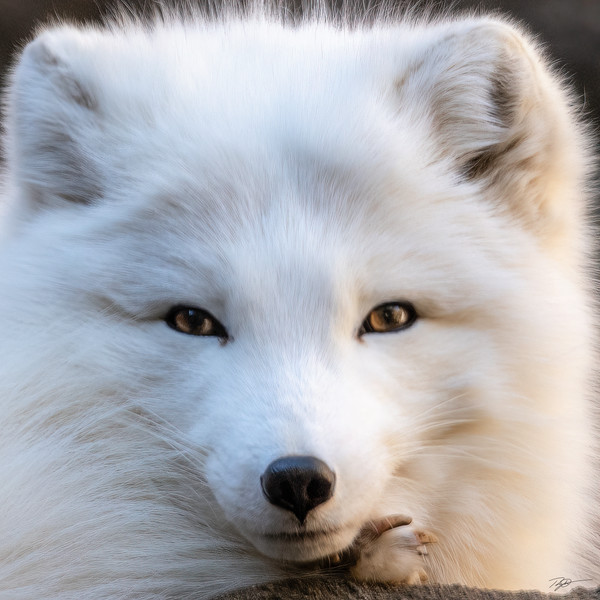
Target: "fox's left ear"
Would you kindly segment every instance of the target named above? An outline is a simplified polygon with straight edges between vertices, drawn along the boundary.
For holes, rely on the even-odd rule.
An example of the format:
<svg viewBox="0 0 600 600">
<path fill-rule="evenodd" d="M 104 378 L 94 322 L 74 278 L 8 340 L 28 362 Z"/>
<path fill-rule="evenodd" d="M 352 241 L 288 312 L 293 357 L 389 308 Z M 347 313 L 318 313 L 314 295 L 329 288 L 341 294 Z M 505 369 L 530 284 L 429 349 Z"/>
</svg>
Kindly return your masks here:
<svg viewBox="0 0 600 600">
<path fill-rule="evenodd" d="M 425 113 L 426 126 L 433 130 L 440 160 L 452 160 L 451 168 L 463 179 L 479 183 L 498 206 L 516 215 L 540 235 L 563 235 L 570 224 L 578 229 L 585 204 L 581 191 L 588 172 L 590 151 L 582 128 L 575 117 L 567 94 L 559 79 L 553 74 L 532 42 L 517 29 L 501 20 L 475 18 L 439 26 L 437 37 L 400 80 L 397 87 L 400 94 L 419 98 Z"/>
</svg>

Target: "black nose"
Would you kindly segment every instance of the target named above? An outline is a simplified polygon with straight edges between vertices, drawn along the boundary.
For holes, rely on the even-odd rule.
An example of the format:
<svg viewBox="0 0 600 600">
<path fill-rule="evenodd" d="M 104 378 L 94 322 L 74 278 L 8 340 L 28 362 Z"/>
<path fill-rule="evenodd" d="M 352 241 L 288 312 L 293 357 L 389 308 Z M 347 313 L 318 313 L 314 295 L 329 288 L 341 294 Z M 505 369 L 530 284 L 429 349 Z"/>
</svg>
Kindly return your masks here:
<svg viewBox="0 0 600 600">
<path fill-rule="evenodd" d="M 269 502 L 292 512 L 296 515 L 301 524 L 305 521 L 306 516 L 310 510 L 332 498 L 335 482 L 335 473 L 322 461 L 312 456 L 286 456 L 273 461 L 267 468 L 260 479 L 263 492 Z"/>
</svg>

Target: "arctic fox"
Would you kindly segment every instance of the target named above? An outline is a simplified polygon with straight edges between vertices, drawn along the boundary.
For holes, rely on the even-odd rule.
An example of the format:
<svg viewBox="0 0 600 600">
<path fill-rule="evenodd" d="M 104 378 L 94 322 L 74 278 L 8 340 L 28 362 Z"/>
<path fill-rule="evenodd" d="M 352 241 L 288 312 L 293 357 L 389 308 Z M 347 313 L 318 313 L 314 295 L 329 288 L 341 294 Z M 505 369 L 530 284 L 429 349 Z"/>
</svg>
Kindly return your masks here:
<svg viewBox="0 0 600 600">
<path fill-rule="evenodd" d="M 60 600 L 207 598 L 232 588 L 303 573 L 336 571 L 358 579 L 399 583 L 456 582 L 476 586 L 547 589 L 553 576 L 599 581 L 588 517 L 593 482 L 592 335 L 587 217 L 590 142 L 566 91 L 526 34 L 498 17 L 361 22 L 314 16 L 292 23 L 272 10 L 207 18 L 191 15 L 94 27 L 50 26 L 25 48 L 11 76 L 5 102 L 5 209 L 0 257 L 0 595 L 5 598 Z"/>
</svg>

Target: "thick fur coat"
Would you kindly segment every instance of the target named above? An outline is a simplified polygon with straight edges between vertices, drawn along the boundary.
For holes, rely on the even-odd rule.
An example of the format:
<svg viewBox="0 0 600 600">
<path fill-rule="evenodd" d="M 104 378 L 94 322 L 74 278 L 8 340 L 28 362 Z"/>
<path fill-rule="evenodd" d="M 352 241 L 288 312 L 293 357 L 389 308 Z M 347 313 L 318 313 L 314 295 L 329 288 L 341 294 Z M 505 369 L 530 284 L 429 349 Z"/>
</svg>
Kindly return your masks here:
<svg viewBox="0 0 600 600">
<path fill-rule="evenodd" d="M 421 21 L 377 19 L 371 24 L 313 16 L 292 24 L 266 10 L 211 18 L 192 16 L 79 28 L 65 25 L 48 28 L 25 48 L 12 74 L 5 101 L 6 166 L 0 270 L 0 595 L 3 599 L 52 600 L 203 598 L 237 587 L 327 567 L 360 579 L 415 583 L 424 580 L 506 588 L 546 588 L 557 575 L 600 583 L 590 530 L 593 438 L 592 392 L 593 330 L 587 213 L 590 142 L 568 94 L 527 35 L 502 19 L 483 17 Z M 266 482 L 275 460 L 295 456 L 317 458 L 329 475 L 325 497 L 308 490 L 310 506 L 279 497 Z M 413 523 L 385 527 L 403 514 Z"/>
</svg>

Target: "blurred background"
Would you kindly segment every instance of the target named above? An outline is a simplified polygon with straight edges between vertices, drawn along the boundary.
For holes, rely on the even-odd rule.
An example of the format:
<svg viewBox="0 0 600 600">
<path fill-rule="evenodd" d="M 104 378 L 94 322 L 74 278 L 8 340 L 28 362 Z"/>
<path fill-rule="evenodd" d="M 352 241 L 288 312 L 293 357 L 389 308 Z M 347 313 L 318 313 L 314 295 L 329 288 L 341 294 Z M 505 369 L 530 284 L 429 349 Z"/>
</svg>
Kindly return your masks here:
<svg viewBox="0 0 600 600">
<path fill-rule="evenodd" d="M 497 11 L 511 15 L 522 23 L 543 42 L 561 70 L 569 76 L 578 94 L 582 108 L 592 117 L 597 131 L 600 125 L 600 0 L 452 0 L 445 1 L 435 0 L 423 4 L 447 9 L 451 6 L 454 10 L 477 9 Z M 4 78 L 7 66 L 15 55 L 15 50 L 30 38 L 35 27 L 51 20 L 99 21 L 117 5 L 117 0 L 0 0 L 0 77 Z M 151 9 L 157 3 L 152 0 L 121 0 L 120 7 L 127 6 L 130 10 Z M 176 4 L 178 0 L 162 0 L 163 5 Z M 411 4 L 408 0 L 395 0 L 398 5 Z M 303 0 L 288 0 L 290 4 L 300 5 Z M 199 4 L 205 4 L 210 0 L 194 0 Z M 328 0 L 338 4 L 341 0 Z"/>
</svg>

